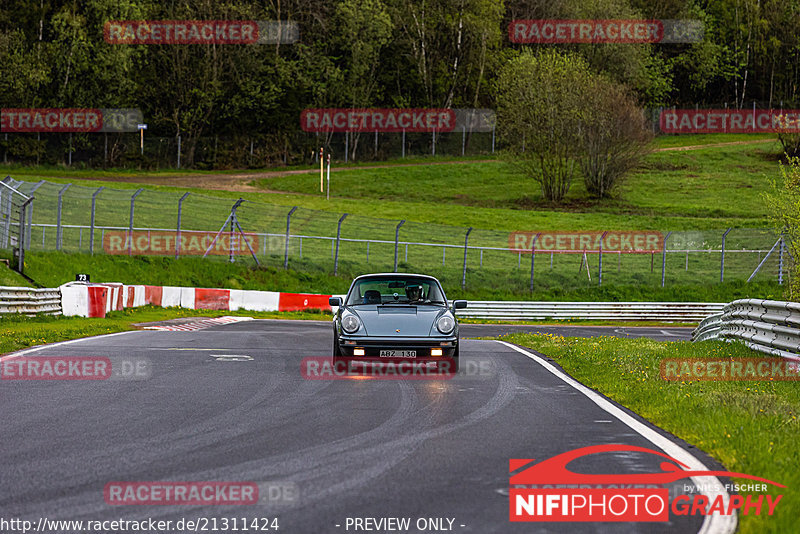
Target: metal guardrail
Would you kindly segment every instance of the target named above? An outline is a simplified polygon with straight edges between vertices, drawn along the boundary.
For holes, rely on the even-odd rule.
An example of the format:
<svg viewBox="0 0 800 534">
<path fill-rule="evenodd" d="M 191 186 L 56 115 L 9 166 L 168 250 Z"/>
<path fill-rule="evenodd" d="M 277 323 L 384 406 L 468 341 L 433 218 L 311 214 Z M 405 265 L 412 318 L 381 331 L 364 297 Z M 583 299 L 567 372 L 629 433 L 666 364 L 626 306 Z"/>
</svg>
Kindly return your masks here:
<svg viewBox="0 0 800 534">
<path fill-rule="evenodd" d="M 700 341 L 712 339 L 739 340 L 749 347 L 760 352 L 793 360 L 800 361 L 800 303 L 757 299 L 740 299 L 725 305 L 721 313 L 714 314 L 704 319 L 693 332 L 692 341 Z"/>
<path fill-rule="evenodd" d="M 614 320 L 638 320 L 683 321 L 692 322 L 701 320 L 711 314 L 721 312 L 725 303 L 643 302 L 553 302 L 523 301 L 519 302 L 507 301 L 468 301 L 468 308 L 457 310 L 457 316 L 464 318 L 495 320 L 530 320 L 563 319 Z"/>
<path fill-rule="evenodd" d="M 57 288 L 51 288 L 39 289 L 19 287 L 0 287 L 0 314 L 18 313 L 31 314 L 36 314 L 40 313 L 58 315 L 62 314 L 61 291 Z"/>
</svg>

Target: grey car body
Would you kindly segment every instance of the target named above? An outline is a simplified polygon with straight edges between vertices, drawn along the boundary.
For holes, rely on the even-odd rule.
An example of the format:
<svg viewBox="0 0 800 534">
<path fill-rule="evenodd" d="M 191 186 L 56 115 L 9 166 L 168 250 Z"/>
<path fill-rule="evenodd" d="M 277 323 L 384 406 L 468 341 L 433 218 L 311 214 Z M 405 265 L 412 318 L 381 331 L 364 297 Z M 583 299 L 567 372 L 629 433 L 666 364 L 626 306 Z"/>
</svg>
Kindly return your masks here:
<svg viewBox="0 0 800 534">
<path fill-rule="evenodd" d="M 331 297 L 330 304 L 338 307 L 333 322 L 334 337 L 333 352 L 334 360 L 380 359 L 389 351 L 414 351 L 412 358 L 432 358 L 437 356 L 454 359 L 457 368 L 459 351 L 458 322 L 455 316 L 455 309 L 466 307 L 466 301 L 454 301 L 449 304 L 438 280 L 428 275 L 397 273 L 377 273 L 357 277 L 352 283 L 345 299 Z M 422 290 L 422 299 L 412 300 L 405 295 L 417 284 Z M 452 330 L 441 331 L 439 327 L 451 325 L 444 317 L 452 319 Z M 357 329 L 353 330 L 353 320 L 353 315 L 358 321 Z M 440 349 L 442 354 L 432 354 L 431 349 Z M 371 290 L 362 293 L 363 287 L 373 287 Z M 343 320 L 348 323 L 349 330 L 343 326 Z M 394 284 L 395 289 L 386 289 L 390 284 Z M 398 286 L 402 281 L 406 287 Z"/>
</svg>

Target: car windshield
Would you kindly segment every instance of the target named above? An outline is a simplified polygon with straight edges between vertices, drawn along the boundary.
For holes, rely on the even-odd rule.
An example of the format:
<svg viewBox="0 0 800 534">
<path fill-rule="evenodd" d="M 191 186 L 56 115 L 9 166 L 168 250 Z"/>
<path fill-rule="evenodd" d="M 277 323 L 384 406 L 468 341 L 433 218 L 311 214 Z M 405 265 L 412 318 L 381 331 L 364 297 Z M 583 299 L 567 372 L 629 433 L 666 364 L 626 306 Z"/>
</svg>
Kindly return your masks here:
<svg viewBox="0 0 800 534">
<path fill-rule="evenodd" d="M 425 304 L 446 305 L 445 298 L 438 284 L 435 280 L 427 278 L 394 276 L 372 277 L 362 279 L 356 282 L 349 295 L 346 305 L 377 304 Z"/>
</svg>

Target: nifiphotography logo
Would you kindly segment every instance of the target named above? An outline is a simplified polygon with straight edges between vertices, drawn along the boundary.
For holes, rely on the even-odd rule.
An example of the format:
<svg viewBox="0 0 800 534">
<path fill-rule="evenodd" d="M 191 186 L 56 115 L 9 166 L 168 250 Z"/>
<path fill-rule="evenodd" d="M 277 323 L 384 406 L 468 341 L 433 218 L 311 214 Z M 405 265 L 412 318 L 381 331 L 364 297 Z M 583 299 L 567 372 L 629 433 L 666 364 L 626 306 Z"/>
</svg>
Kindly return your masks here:
<svg viewBox="0 0 800 534">
<path fill-rule="evenodd" d="M 754 491 L 766 491 L 767 484 L 785 488 L 782 484 L 747 474 L 723 471 L 691 470 L 688 466 L 661 452 L 641 447 L 621 444 L 610 444 L 578 448 L 539 462 L 532 459 L 510 459 L 509 520 L 518 522 L 667 522 L 671 513 L 677 516 L 694 515 L 732 515 L 741 510 L 744 515 L 772 515 L 783 496 L 761 495 L 756 498 L 750 495 L 730 495 L 720 490 Z M 664 459 L 660 465 L 661 472 L 626 474 L 584 474 L 571 471 L 566 467 L 570 462 L 594 454 L 616 452 L 630 453 L 635 452 L 657 455 Z M 671 498 L 668 487 L 657 487 L 690 477 L 735 477 L 756 481 L 760 484 L 714 486 L 708 495 L 700 493 L 680 494 Z M 709 490 L 705 486 L 696 488 L 701 491 Z M 684 486 L 684 490 L 695 488 Z"/>
</svg>

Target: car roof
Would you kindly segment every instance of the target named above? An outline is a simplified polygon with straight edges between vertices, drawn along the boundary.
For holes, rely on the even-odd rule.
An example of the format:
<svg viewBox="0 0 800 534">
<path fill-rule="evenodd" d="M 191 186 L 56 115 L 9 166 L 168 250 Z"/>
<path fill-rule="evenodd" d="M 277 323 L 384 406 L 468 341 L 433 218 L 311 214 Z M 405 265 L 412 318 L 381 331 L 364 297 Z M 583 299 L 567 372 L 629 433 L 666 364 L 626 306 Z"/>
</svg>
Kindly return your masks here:
<svg viewBox="0 0 800 534">
<path fill-rule="evenodd" d="M 429 275 L 412 273 L 407 273 L 392 272 L 388 273 L 374 273 L 357 276 L 354 280 L 355 281 L 366 278 L 377 277 L 392 277 L 397 276 L 422 278 L 431 279 L 438 283 L 439 281 L 434 277 Z"/>
</svg>

